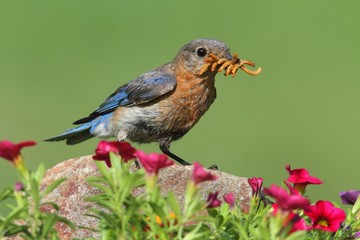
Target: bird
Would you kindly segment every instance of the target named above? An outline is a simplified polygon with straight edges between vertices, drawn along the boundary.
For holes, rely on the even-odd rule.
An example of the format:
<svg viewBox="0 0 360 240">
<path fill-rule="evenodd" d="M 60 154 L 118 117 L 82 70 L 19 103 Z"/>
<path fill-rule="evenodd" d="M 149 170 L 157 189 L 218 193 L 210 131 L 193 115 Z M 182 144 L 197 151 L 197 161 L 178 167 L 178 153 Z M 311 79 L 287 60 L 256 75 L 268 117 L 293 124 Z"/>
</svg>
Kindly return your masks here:
<svg viewBox="0 0 360 240">
<path fill-rule="evenodd" d="M 65 140 L 68 145 L 77 144 L 93 137 L 106 138 L 115 137 L 119 141 L 129 140 L 140 144 L 145 143 L 157 142 L 161 151 L 182 165 L 191 165 L 186 161 L 169 150 L 171 143 L 181 138 L 192 129 L 212 104 L 216 98 L 215 77 L 218 72 L 213 69 L 203 69 L 207 58 L 213 56 L 230 61 L 233 59 L 229 48 L 224 42 L 214 39 L 201 38 L 193 40 L 183 46 L 177 53 L 173 60 L 141 75 L 120 87 L 114 92 L 94 111 L 89 115 L 74 122 L 75 125 L 79 125 L 44 141 L 58 141 Z M 220 65 L 215 67 L 219 69 Z"/>
</svg>

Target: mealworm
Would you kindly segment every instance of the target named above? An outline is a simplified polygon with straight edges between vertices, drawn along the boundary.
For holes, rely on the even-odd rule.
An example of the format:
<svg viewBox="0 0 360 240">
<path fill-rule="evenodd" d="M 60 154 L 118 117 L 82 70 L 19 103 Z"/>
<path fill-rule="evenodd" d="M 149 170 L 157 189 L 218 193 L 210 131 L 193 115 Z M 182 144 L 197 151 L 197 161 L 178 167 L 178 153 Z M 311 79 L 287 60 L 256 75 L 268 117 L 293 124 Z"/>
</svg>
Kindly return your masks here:
<svg viewBox="0 0 360 240">
<path fill-rule="evenodd" d="M 208 58 L 204 59 L 205 65 L 201 68 L 200 73 L 201 74 L 205 73 L 210 67 L 210 71 L 216 71 L 220 72 L 224 70 L 225 71 L 224 75 L 227 76 L 231 74 L 233 77 L 237 74 L 236 73 L 239 68 L 243 70 L 246 73 L 250 75 L 254 76 L 258 75 L 261 71 L 261 67 L 257 68 L 259 69 L 253 70 L 247 69 L 245 65 L 252 66 L 250 67 L 255 67 L 255 63 L 251 61 L 247 60 L 242 60 L 238 58 L 238 54 L 234 53 L 232 58 L 233 59 L 229 60 L 225 58 L 220 58 L 215 55 L 212 53 L 210 53 Z"/>
</svg>

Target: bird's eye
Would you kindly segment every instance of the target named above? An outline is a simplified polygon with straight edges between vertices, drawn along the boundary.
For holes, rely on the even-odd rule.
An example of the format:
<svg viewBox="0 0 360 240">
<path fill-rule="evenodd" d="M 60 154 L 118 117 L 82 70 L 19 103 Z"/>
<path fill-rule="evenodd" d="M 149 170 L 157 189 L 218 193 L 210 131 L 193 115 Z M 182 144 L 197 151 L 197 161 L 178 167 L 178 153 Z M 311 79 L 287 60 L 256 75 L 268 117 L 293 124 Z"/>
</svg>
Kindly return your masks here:
<svg viewBox="0 0 360 240">
<path fill-rule="evenodd" d="M 205 49 L 201 47 L 200 47 L 196 49 L 196 54 L 200 57 L 204 57 L 206 54 L 206 49 Z"/>
</svg>

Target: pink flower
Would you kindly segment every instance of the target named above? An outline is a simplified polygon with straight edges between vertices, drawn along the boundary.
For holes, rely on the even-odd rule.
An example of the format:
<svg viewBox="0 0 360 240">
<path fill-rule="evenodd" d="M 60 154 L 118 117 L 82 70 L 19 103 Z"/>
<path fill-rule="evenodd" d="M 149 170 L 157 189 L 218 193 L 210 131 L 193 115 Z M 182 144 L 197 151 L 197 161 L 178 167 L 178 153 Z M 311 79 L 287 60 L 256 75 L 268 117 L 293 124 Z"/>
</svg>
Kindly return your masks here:
<svg viewBox="0 0 360 240">
<path fill-rule="evenodd" d="M 30 146 L 36 145 L 36 142 L 32 141 L 24 141 L 16 144 L 12 142 L 8 141 L 0 141 L 0 157 L 1 157 L 9 161 L 18 167 L 23 164 L 22 161 L 21 152 L 20 152 L 22 148 Z"/>
<path fill-rule="evenodd" d="M 159 154 L 155 153 L 147 154 L 139 150 L 137 150 L 134 155 L 136 156 L 143 166 L 148 174 L 158 174 L 158 171 L 162 168 L 173 165 L 174 163 L 173 161 L 169 160 L 168 156 L 164 154 Z"/>
<path fill-rule="evenodd" d="M 214 175 L 209 172 L 205 171 L 205 170 L 200 163 L 196 162 L 192 165 L 194 165 L 192 177 L 192 180 L 195 184 L 196 185 L 203 182 L 208 181 L 216 180 L 217 178 L 218 177 Z"/>
<path fill-rule="evenodd" d="M 310 184 L 322 184 L 323 182 L 319 179 L 315 177 L 311 176 L 307 170 L 302 168 L 290 170 L 290 165 L 286 165 L 285 169 L 287 170 L 290 176 L 289 176 L 287 180 L 292 183 L 294 184 L 294 188 L 303 195 L 305 192 L 306 186 Z"/>
<path fill-rule="evenodd" d="M 233 208 L 235 205 L 235 198 L 233 193 L 231 192 L 228 193 L 223 196 L 225 202 L 228 203 L 231 208 Z"/>
<path fill-rule="evenodd" d="M 320 201 L 316 202 L 316 204 L 311 206 L 306 210 L 304 212 L 312 221 L 312 227 L 315 229 L 320 229 L 326 231 L 332 232 L 336 232 L 340 227 L 341 223 L 345 220 L 346 216 L 344 211 L 340 208 L 336 208 L 332 203 L 328 201 L 324 201 L 320 200 Z"/>
<path fill-rule="evenodd" d="M 104 140 L 99 142 L 97 147 L 95 151 L 96 155 L 92 156 L 94 160 L 98 160 L 105 161 L 106 165 L 109 167 L 111 167 L 110 157 L 109 156 L 110 152 L 112 152 L 120 156 L 123 160 L 125 162 L 135 158 L 134 154 L 136 149 L 131 146 L 128 142 L 110 141 L 104 141 Z"/>
<path fill-rule="evenodd" d="M 263 178 L 252 177 L 254 178 L 249 178 L 248 181 L 249 184 L 252 189 L 252 195 L 254 196 L 258 196 L 261 190 L 261 189 L 263 182 Z"/>
<path fill-rule="evenodd" d="M 270 188 L 265 188 L 263 192 L 268 195 L 274 198 L 277 201 L 275 202 L 278 206 L 278 207 L 284 211 L 287 211 L 295 209 L 308 209 L 306 208 L 310 206 L 310 204 L 309 200 L 300 195 L 291 195 L 284 189 L 275 185 L 271 185 Z"/>
<path fill-rule="evenodd" d="M 21 182 L 16 182 L 14 189 L 15 192 L 19 192 L 24 190 L 25 189 L 23 183 Z"/>
<path fill-rule="evenodd" d="M 220 199 L 218 199 L 218 192 L 214 192 L 216 193 L 209 193 L 208 199 L 207 200 L 208 204 L 207 208 L 211 208 L 218 207 L 221 203 Z"/>
</svg>

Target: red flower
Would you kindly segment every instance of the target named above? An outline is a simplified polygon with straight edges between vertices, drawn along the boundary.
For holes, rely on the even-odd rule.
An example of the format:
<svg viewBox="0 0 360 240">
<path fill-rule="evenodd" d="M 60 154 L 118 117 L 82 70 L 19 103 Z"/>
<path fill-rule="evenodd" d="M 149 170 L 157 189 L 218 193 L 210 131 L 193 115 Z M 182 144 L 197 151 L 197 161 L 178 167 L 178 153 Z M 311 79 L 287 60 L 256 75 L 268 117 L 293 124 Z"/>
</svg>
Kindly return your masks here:
<svg viewBox="0 0 360 240">
<path fill-rule="evenodd" d="M 104 141 L 104 140 L 99 142 L 97 147 L 95 151 L 96 155 L 92 156 L 94 160 L 98 160 L 105 161 L 108 167 L 111 167 L 110 157 L 109 156 L 110 152 L 112 152 L 120 156 L 126 162 L 130 160 L 135 158 L 134 154 L 136 149 L 131 146 L 128 142 L 110 141 Z"/>
<path fill-rule="evenodd" d="M 290 170 L 290 165 L 286 165 L 285 169 L 287 170 L 290 176 L 289 176 L 287 180 L 292 183 L 294 183 L 294 188 L 299 192 L 304 195 L 306 186 L 310 184 L 322 184 L 323 182 L 319 179 L 315 177 L 311 176 L 307 170 L 302 168 Z"/>
<path fill-rule="evenodd" d="M 320 201 L 316 202 L 316 204 L 311 206 L 306 210 L 304 212 L 312 221 L 312 225 L 314 229 L 320 229 L 326 231 L 332 232 L 336 232 L 339 228 L 341 223 L 345 220 L 346 216 L 344 211 L 340 208 L 336 208 L 332 203 L 328 201 L 324 201 L 320 200 Z"/>
<path fill-rule="evenodd" d="M 287 188 L 288 188 L 290 195 L 299 195 L 300 193 L 292 186 L 291 185 L 289 181 L 285 180 L 286 181 L 283 181 Z"/>
<path fill-rule="evenodd" d="M 297 214 L 292 211 L 287 211 L 285 214 L 283 212 L 280 212 L 280 214 L 284 214 L 283 217 L 283 220 L 282 225 L 285 227 L 291 224 L 291 230 L 288 232 L 291 233 L 296 231 L 305 230 L 309 230 L 312 228 L 308 226 L 307 227 L 305 220 L 302 218 Z M 273 209 L 273 215 L 276 216 L 278 212 L 278 204 L 274 204 L 272 205 Z"/>
<path fill-rule="evenodd" d="M 205 170 L 200 163 L 196 162 L 193 164 L 194 168 L 193 169 L 192 180 L 195 184 L 196 185 L 203 182 L 208 181 L 216 180 L 217 178 L 218 177 L 214 175 L 209 172 L 205 171 Z"/>
<path fill-rule="evenodd" d="M 218 192 L 214 192 L 216 193 L 209 193 L 208 199 L 207 200 L 208 204 L 207 208 L 211 208 L 218 207 L 221 203 L 220 199 L 216 198 L 218 197 Z"/>
<path fill-rule="evenodd" d="M 306 225 L 306 224 L 305 220 L 298 215 L 292 212 L 291 213 L 295 215 L 292 217 L 291 222 L 293 222 L 292 229 L 291 227 L 290 233 L 292 233 L 296 231 L 304 231 L 311 230 L 312 228 Z"/>
<path fill-rule="evenodd" d="M 233 193 L 231 192 L 228 193 L 223 196 L 225 202 L 228 203 L 231 208 L 233 208 L 235 205 L 235 198 Z"/>
<path fill-rule="evenodd" d="M 263 182 L 263 178 L 252 177 L 254 178 L 249 178 L 248 181 L 249 184 L 252 189 L 252 195 L 254 196 L 258 196 L 261 190 L 261 189 Z"/>
<path fill-rule="evenodd" d="M 32 141 L 26 141 L 15 144 L 9 141 L 0 141 L 0 157 L 1 157 L 11 162 L 16 166 L 17 166 L 20 164 L 22 164 L 21 152 L 20 152 L 22 148 L 30 146 L 36 145 L 36 142 Z"/>
<path fill-rule="evenodd" d="M 274 198 L 278 207 L 284 211 L 286 211 L 296 209 L 308 209 L 306 208 L 310 206 L 310 204 L 309 200 L 300 195 L 291 195 L 284 189 L 275 185 L 271 185 L 270 188 L 265 188 L 263 192 L 268 195 Z"/>
<path fill-rule="evenodd" d="M 145 169 L 147 173 L 152 174 L 158 174 L 159 169 L 169 166 L 173 165 L 174 163 L 173 161 L 169 160 L 168 156 L 164 154 L 159 154 L 155 153 L 147 154 L 139 150 L 137 150 L 134 155 L 136 156 L 141 163 Z"/>
</svg>

